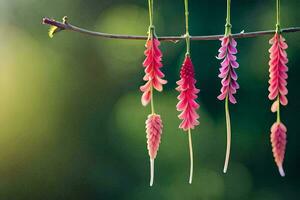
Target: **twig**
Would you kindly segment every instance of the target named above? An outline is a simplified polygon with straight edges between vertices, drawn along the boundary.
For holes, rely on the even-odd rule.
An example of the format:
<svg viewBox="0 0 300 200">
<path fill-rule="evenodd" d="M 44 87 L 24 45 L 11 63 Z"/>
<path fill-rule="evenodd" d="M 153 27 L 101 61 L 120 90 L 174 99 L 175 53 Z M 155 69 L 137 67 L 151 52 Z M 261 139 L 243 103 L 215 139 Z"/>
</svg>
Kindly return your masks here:
<svg viewBox="0 0 300 200">
<path fill-rule="evenodd" d="M 58 27 L 61 30 L 65 30 L 82 33 L 83 34 L 105 38 L 118 39 L 139 40 L 147 40 L 149 36 L 135 35 L 130 35 L 114 34 L 98 32 L 92 31 L 75 26 L 67 22 L 67 17 L 63 17 L 63 22 L 56 21 L 53 19 L 47 18 L 43 18 L 43 19 L 42 23 Z M 248 32 L 246 33 L 242 32 L 240 33 L 232 34 L 232 37 L 237 38 L 248 38 L 261 36 L 266 35 L 274 34 L 277 30 L 267 30 L 265 31 Z M 223 35 L 209 35 L 205 36 L 190 36 L 191 41 L 192 40 L 217 40 L 223 37 Z M 183 36 L 162 36 L 157 38 L 161 41 L 166 41 L 177 42 L 181 40 L 185 39 L 185 35 L 181 35 Z M 291 27 L 282 29 L 280 30 L 284 33 L 300 32 L 300 27 Z"/>
</svg>

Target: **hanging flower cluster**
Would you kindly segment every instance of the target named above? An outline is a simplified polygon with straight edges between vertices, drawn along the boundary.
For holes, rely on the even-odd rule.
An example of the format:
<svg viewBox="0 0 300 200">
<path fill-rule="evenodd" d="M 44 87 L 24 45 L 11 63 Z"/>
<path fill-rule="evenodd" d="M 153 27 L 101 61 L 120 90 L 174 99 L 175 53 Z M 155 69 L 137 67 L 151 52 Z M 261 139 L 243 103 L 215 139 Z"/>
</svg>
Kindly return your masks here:
<svg viewBox="0 0 300 200">
<path fill-rule="evenodd" d="M 148 118 L 146 121 L 146 127 L 148 150 L 150 158 L 150 159 L 154 160 L 156 157 L 160 142 L 162 131 L 163 126 L 162 121 L 160 117 L 160 115 L 154 114 L 150 114 L 149 116 L 148 114 Z"/>
<path fill-rule="evenodd" d="M 160 69 L 163 66 L 161 61 L 162 59 L 162 54 L 160 49 L 159 48 L 160 43 L 158 39 L 156 38 L 154 34 L 147 40 L 145 47 L 146 45 L 146 49 L 144 53 L 146 57 L 146 58 L 143 63 L 143 65 L 145 68 L 145 75 L 142 79 L 147 82 L 142 86 L 141 85 L 140 89 L 143 93 L 141 100 L 142 104 L 145 106 L 151 101 L 153 90 L 153 88 L 160 92 L 163 90 L 163 85 L 167 83 L 167 81 L 162 79 L 164 75 Z"/>
<path fill-rule="evenodd" d="M 288 61 L 286 50 L 288 47 L 283 37 L 280 33 L 280 30 L 276 29 L 278 30 L 274 37 L 268 42 L 272 45 L 269 51 L 270 55 L 269 68 L 269 85 L 269 99 L 274 101 L 271 107 L 271 112 L 277 112 L 277 122 L 272 125 L 271 132 L 271 140 L 273 155 L 281 176 L 285 176 L 283 168 L 283 162 L 285 153 L 286 143 L 286 134 L 287 130 L 285 126 L 281 121 L 280 116 L 280 105 L 285 106 L 289 103 L 286 96 L 288 92 L 287 85 L 287 80 L 288 76 L 287 73 L 288 69 L 287 65 Z"/>
<path fill-rule="evenodd" d="M 271 47 L 269 50 L 270 55 L 269 68 L 269 93 L 268 97 L 272 102 L 271 111 L 277 114 L 277 119 L 270 129 L 270 137 L 274 159 L 281 176 L 285 176 L 283 165 L 287 141 L 287 127 L 281 122 L 280 113 L 280 108 L 288 104 L 287 94 L 288 94 L 287 84 L 288 74 L 288 69 L 287 65 L 288 61 L 286 50 L 288 46 L 282 34 L 280 27 L 280 1 L 276 0 L 277 4 L 277 16 L 276 33 L 270 41 Z M 146 57 L 143 64 L 145 74 L 143 80 L 146 82 L 139 88 L 142 93 L 141 102 L 143 106 L 151 105 L 151 112 L 148 116 L 145 123 L 148 153 L 150 158 L 150 186 L 152 186 L 154 181 L 154 161 L 157 156 L 163 130 L 163 123 L 160 115 L 155 112 L 153 95 L 154 91 L 163 92 L 163 86 L 168 82 L 164 79 L 165 75 L 161 70 L 163 66 L 162 61 L 162 53 L 159 48 L 160 44 L 159 38 L 156 35 L 153 23 L 153 0 L 148 0 L 149 6 L 149 14 L 150 22 L 148 34 L 148 38 L 145 45 L 146 49 L 143 53 Z M 180 70 L 180 79 L 177 83 L 176 89 L 179 93 L 177 98 L 179 101 L 176 106 L 177 110 L 181 113 L 177 116 L 181 121 L 179 128 L 186 132 L 188 136 L 190 155 L 190 170 L 189 183 L 192 183 L 193 171 L 193 154 L 191 130 L 200 124 L 198 110 L 200 106 L 197 102 L 198 95 L 200 91 L 196 86 L 196 80 L 194 67 L 191 59 L 190 44 L 191 37 L 189 33 L 189 21 L 188 0 L 184 0 L 185 8 L 185 12 L 186 34 L 178 39 L 186 39 L 186 52 L 184 60 Z M 227 172 L 230 157 L 231 139 L 231 125 L 229 107 L 229 103 L 236 104 L 237 102 L 235 95 L 240 86 L 237 81 L 238 77 L 236 70 L 239 66 L 236 55 L 237 53 L 237 43 L 235 39 L 236 35 L 231 35 L 230 10 L 230 0 L 227 0 L 227 14 L 225 28 L 225 34 L 220 38 L 221 46 L 218 51 L 217 59 L 221 60 L 218 77 L 221 79 L 221 86 L 220 93 L 217 98 L 225 103 L 225 112 L 227 139 L 227 145 L 223 173 Z M 46 17 L 43 22 L 51 25 L 49 32 L 50 37 L 63 30 L 76 30 L 87 33 L 91 35 L 101 35 L 84 30 L 68 24 L 66 16 L 64 17 L 63 23 L 59 23 Z M 118 36 L 121 38 L 126 38 L 126 36 Z M 176 38 L 170 37 L 173 41 Z M 108 37 L 105 33 L 103 36 Z"/>
<path fill-rule="evenodd" d="M 146 58 L 143 64 L 145 68 L 145 75 L 143 79 L 147 82 L 140 88 L 143 93 L 141 101 L 144 106 L 151 102 L 152 113 L 148 117 L 146 124 L 146 128 L 148 148 L 150 158 L 151 174 L 150 185 L 153 185 L 154 169 L 154 162 L 159 146 L 163 127 L 160 115 L 155 114 L 153 100 L 153 89 L 159 91 L 163 91 L 163 85 L 168 82 L 163 79 L 164 75 L 160 69 L 162 66 L 162 54 L 159 48 L 160 43 L 155 34 L 152 23 L 153 1 L 149 0 L 150 23 L 149 32 L 149 37 L 146 43 L 146 50 L 145 52 Z M 286 145 L 286 134 L 287 130 L 284 124 L 280 120 L 280 115 L 279 111 L 280 105 L 286 106 L 288 102 L 286 96 L 288 92 L 286 87 L 287 83 L 287 73 L 288 69 L 286 65 L 288 61 L 286 52 L 287 46 L 284 39 L 280 33 L 280 29 L 277 29 L 275 36 L 269 41 L 272 46 L 270 49 L 270 61 L 269 100 L 275 100 L 271 108 L 272 112 L 277 112 L 277 122 L 274 123 L 271 129 L 271 137 L 272 149 L 275 160 L 281 175 L 284 176 L 283 163 Z M 235 95 L 240 86 L 237 81 L 238 77 L 236 70 L 239 66 L 236 55 L 237 53 L 237 43 L 231 33 L 230 12 L 230 0 L 227 0 L 227 14 L 224 37 L 220 38 L 221 46 L 218 51 L 217 59 L 221 61 L 218 77 L 221 79 L 221 87 L 218 99 L 225 102 L 225 112 L 227 136 L 227 143 L 225 160 L 223 172 L 227 172 L 230 157 L 231 139 L 231 125 L 229 109 L 229 103 L 236 104 L 237 102 Z M 180 80 L 178 81 L 176 90 L 180 93 L 177 97 L 179 101 L 176 106 L 177 110 L 181 113 L 177 116 L 181 121 L 179 128 L 188 133 L 190 154 L 190 174 L 189 183 L 192 183 L 193 171 L 193 155 L 191 134 L 191 130 L 199 125 L 199 115 L 197 112 L 199 105 L 196 101 L 200 90 L 196 88 L 195 70 L 190 55 L 190 39 L 188 21 L 188 0 L 184 0 L 185 5 L 186 29 L 185 37 L 187 46 L 185 58 L 180 71 Z"/>
<path fill-rule="evenodd" d="M 288 69 L 287 65 L 288 61 L 286 50 L 288 46 L 285 41 L 285 40 L 281 34 L 275 33 L 274 37 L 268 42 L 272 45 L 270 49 L 269 50 L 270 56 L 269 67 L 270 65 L 269 71 L 270 75 L 269 85 L 270 83 L 269 90 L 269 99 L 272 100 L 279 100 L 274 102 L 272 106 L 272 111 L 275 112 L 277 111 L 279 105 L 278 102 L 282 105 L 285 106 L 289 103 L 286 96 L 288 92 L 287 87 L 287 82 L 286 80 L 288 77 L 287 73 Z"/>
<path fill-rule="evenodd" d="M 225 114 L 226 118 L 227 136 L 227 144 L 225 160 L 223 172 L 226 173 L 228 167 L 230 155 L 231 139 L 231 126 L 229 110 L 228 101 L 233 104 L 237 104 L 236 98 L 234 96 L 239 88 L 239 84 L 237 82 L 238 77 L 235 71 L 235 69 L 239 67 L 239 65 L 236 60 L 237 48 L 236 50 L 237 43 L 231 35 L 231 28 L 230 21 L 227 21 L 225 32 L 225 36 L 220 39 L 221 43 L 221 47 L 218 51 L 219 53 L 216 59 L 222 60 L 220 70 L 219 68 L 220 73 L 219 73 L 218 77 L 222 79 L 221 84 L 222 86 L 220 90 L 221 94 L 217 98 L 220 100 L 225 100 Z"/>
<path fill-rule="evenodd" d="M 225 36 L 219 40 L 221 40 L 221 48 L 219 49 L 219 53 L 217 57 L 217 59 L 222 60 L 221 66 L 219 70 L 220 71 L 219 78 L 223 79 L 221 80 L 222 87 L 220 91 L 221 93 L 218 97 L 219 100 L 223 100 L 228 97 L 230 102 L 234 104 L 237 103 L 237 102 L 234 96 L 233 96 L 239 88 L 239 84 L 237 83 L 237 79 L 238 77 L 235 71 L 235 69 L 239 67 L 239 64 L 237 63 L 235 54 L 237 53 L 237 48 L 236 50 L 237 43 L 234 38 L 233 38 L 229 35 L 230 36 Z"/>
<path fill-rule="evenodd" d="M 195 87 L 196 82 L 194 68 L 192 61 L 190 57 L 189 52 L 187 52 L 186 56 L 181 68 L 180 73 L 180 80 L 176 82 L 178 86 L 176 90 L 181 93 L 177 97 L 179 101 L 177 105 L 177 110 L 181 112 L 178 116 L 182 121 L 178 127 L 188 132 L 189 139 L 190 159 L 191 164 L 190 165 L 190 172 L 189 183 L 192 184 L 193 170 L 193 152 L 192 148 L 191 129 L 195 129 L 195 126 L 199 125 L 199 120 L 198 122 L 199 116 L 196 111 L 199 107 L 199 104 L 196 102 L 197 96 L 200 90 Z M 189 43 L 188 46 L 189 49 Z"/>
<path fill-rule="evenodd" d="M 195 101 L 200 90 L 196 88 L 195 83 L 196 83 L 195 76 L 194 67 L 189 55 L 187 55 L 183 63 L 182 67 L 180 71 L 180 78 L 181 78 L 177 83 L 178 87 L 175 89 L 180 92 L 180 95 L 177 97 L 179 101 L 176 107 L 178 111 L 181 111 L 181 114 L 178 116 L 182 121 L 179 127 L 185 131 L 189 130 L 190 129 L 194 129 L 195 126 L 199 125 L 199 121 L 198 120 L 199 116 L 196 111 L 199 107 L 199 104 Z"/>
<path fill-rule="evenodd" d="M 272 149 L 275 161 L 278 167 L 279 172 L 281 176 L 285 176 L 285 174 L 283 168 L 283 162 L 285 153 L 286 143 L 287 143 L 286 138 L 286 134 L 287 130 L 284 124 L 280 122 L 275 122 L 271 128 L 271 133 L 270 137 L 272 146 Z"/>
<path fill-rule="evenodd" d="M 162 53 L 159 47 L 160 43 L 155 34 L 155 29 L 153 25 L 153 0 L 149 0 L 149 12 L 150 22 L 148 34 L 148 39 L 146 42 L 144 54 L 146 57 L 143 63 L 145 75 L 144 74 L 143 80 L 147 82 L 139 88 L 143 93 L 141 100 L 143 106 L 147 106 L 151 101 L 151 113 L 146 121 L 147 146 L 150 159 L 150 186 L 152 186 L 154 181 L 154 160 L 156 157 L 159 146 L 161 139 L 162 129 L 163 127 L 161 117 L 155 113 L 153 99 L 153 89 L 154 89 L 160 92 L 163 90 L 163 85 L 167 83 L 167 81 L 163 79 L 164 75 L 160 68 L 162 68 Z"/>
</svg>

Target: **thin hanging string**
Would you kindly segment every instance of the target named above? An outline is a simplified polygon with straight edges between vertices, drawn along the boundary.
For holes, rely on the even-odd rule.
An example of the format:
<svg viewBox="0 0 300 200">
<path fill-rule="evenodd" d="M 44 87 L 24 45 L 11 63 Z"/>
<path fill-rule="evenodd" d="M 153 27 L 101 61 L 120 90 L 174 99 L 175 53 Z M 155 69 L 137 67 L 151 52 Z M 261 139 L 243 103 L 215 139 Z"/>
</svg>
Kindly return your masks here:
<svg viewBox="0 0 300 200">
<path fill-rule="evenodd" d="M 190 41 L 189 26 L 189 13 L 188 4 L 188 0 L 184 0 L 185 8 L 185 18 L 186 32 L 185 36 L 186 40 L 186 54 L 189 55 L 190 55 Z"/>
<path fill-rule="evenodd" d="M 227 139 L 226 152 L 224 165 L 223 172 L 226 173 L 227 171 L 230 157 L 231 143 L 231 124 L 229 108 L 228 93 L 225 100 L 225 109 L 226 123 Z M 225 36 L 229 36 L 231 33 L 231 27 L 230 16 L 230 12 L 231 0 L 227 0 L 227 13 L 225 29 Z"/>
<path fill-rule="evenodd" d="M 280 32 L 280 0 L 276 0 L 276 15 L 277 17 L 276 30 L 277 33 Z"/>
</svg>

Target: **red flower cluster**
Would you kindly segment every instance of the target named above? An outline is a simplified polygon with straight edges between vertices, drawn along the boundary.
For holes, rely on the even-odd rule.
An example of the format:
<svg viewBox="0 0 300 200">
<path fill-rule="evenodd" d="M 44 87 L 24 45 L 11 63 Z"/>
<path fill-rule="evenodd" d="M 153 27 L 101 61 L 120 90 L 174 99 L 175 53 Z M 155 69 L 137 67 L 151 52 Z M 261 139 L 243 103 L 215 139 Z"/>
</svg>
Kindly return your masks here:
<svg viewBox="0 0 300 200">
<path fill-rule="evenodd" d="M 270 93 L 269 94 L 269 99 L 271 100 L 275 100 L 276 98 L 280 98 L 279 99 L 280 104 L 284 106 L 288 104 L 288 101 L 286 96 L 288 92 L 287 87 L 287 82 L 286 80 L 288 77 L 287 73 L 288 69 L 287 65 L 288 61 L 287 54 L 285 50 L 289 47 L 286 43 L 284 38 L 280 34 L 276 33 L 273 38 L 268 42 L 273 45 L 271 47 L 269 50 L 270 56 L 269 67 L 270 65 L 269 71 L 270 73 L 269 78 L 270 76 L 269 83 L 270 85 L 268 89 Z M 279 104 L 275 101 L 272 106 L 272 111 L 275 112 L 278 108 Z"/>
<path fill-rule="evenodd" d="M 160 43 L 158 39 L 154 37 L 150 38 L 152 39 L 147 40 L 146 45 L 146 49 L 144 53 L 146 57 L 146 58 L 143 63 L 143 65 L 145 68 L 145 75 L 143 78 L 144 81 L 148 81 L 144 85 L 140 87 L 140 89 L 143 93 L 141 100 L 142 103 L 145 107 L 151 100 L 152 94 L 152 88 L 154 88 L 158 91 L 162 91 L 163 89 L 162 85 L 167 83 L 167 81 L 162 79 L 164 76 L 163 72 L 159 69 L 162 67 L 162 53 L 160 49 L 159 48 Z"/>
<path fill-rule="evenodd" d="M 180 78 L 181 78 L 178 82 L 177 80 L 178 87 L 175 89 L 180 92 L 180 95 L 177 97 L 179 101 L 177 105 L 177 109 L 178 111 L 182 111 L 182 112 L 178 117 L 183 120 L 182 121 L 179 127 L 186 131 L 186 130 L 191 129 L 192 129 L 196 126 L 199 125 L 199 116 L 196 111 L 199 107 L 199 104 L 195 101 L 200 90 L 195 87 L 196 82 L 194 69 L 193 64 L 190 58 L 191 57 L 187 55 L 182 66 L 180 73 Z"/>
</svg>

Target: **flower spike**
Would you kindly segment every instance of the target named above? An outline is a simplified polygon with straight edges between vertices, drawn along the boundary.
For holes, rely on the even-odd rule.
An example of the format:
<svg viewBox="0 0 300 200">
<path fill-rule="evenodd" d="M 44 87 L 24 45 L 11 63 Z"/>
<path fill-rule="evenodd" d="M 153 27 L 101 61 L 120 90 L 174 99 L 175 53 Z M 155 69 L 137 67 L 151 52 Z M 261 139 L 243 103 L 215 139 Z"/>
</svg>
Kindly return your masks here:
<svg viewBox="0 0 300 200">
<path fill-rule="evenodd" d="M 271 128 L 271 133 L 270 138 L 272 146 L 273 155 L 276 163 L 277 164 L 280 175 L 283 177 L 285 176 L 285 173 L 283 169 L 283 162 L 285 154 L 286 144 L 287 143 L 286 139 L 286 135 L 287 129 L 283 123 L 279 122 L 275 122 Z"/>
<path fill-rule="evenodd" d="M 237 48 L 236 50 L 237 43 L 234 38 L 230 36 L 226 36 L 219 40 L 221 40 L 221 47 L 219 50 L 219 54 L 217 58 L 217 59 L 222 60 L 221 66 L 219 70 L 220 71 L 219 78 L 223 79 L 221 80 L 222 87 L 220 91 L 221 93 L 218 97 L 219 100 L 223 100 L 228 97 L 230 102 L 234 104 L 238 103 L 233 95 L 237 92 L 237 89 L 239 89 L 239 84 L 237 83 L 237 79 L 238 77 L 235 71 L 235 69 L 239 67 L 239 64 L 237 63 L 235 54 L 237 53 Z"/>
<path fill-rule="evenodd" d="M 280 105 L 285 106 L 288 104 L 288 100 L 286 96 L 288 92 L 287 85 L 287 80 L 288 76 L 287 73 L 288 69 L 287 65 L 288 61 L 286 50 L 288 46 L 284 38 L 281 34 L 280 23 L 280 2 L 281 1 L 277 0 L 276 4 L 277 12 L 277 16 L 276 31 L 275 35 L 271 38 L 269 42 L 272 46 L 269 50 L 270 55 L 269 68 L 269 93 L 268 98 L 272 101 L 274 101 L 271 107 L 271 111 L 277 114 L 277 120 L 271 128 L 271 133 L 270 137 L 272 146 L 272 150 L 276 165 L 277 165 L 279 172 L 282 177 L 286 175 L 285 174 L 283 168 L 283 163 L 284 159 L 287 140 L 286 141 L 287 135 L 286 136 L 287 129 L 281 121 L 280 114 Z"/>
<path fill-rule="evenodd" d="M 145 68 L 145 75 L 143 78 L 144 81 L 147 81 L 144 85 L 140 87 L 140 89 L 143 93 L 141 100 L 142 104 L 145 106 L 151 101 L 152 97 L 153 88 L 160 92 L 163 90 L 163 85 L 167 83 L 167 81 L 162 79 L 164 76 L 163 72 L 159 69 L 163 66 L 161 61 L 162 59 L 162 53 L 160 49 L 159 48 L 160 43 L 158 39 L 152 33 L 152 36 L 147 40 L 146 45 L 146 49 L 144 53 L 146 57 L 146 58 L 143 63 L 143 65 Z"/>
<path fill-rule="evenodd" d="M 220 89 L 221 94 L 217 98 L 220 100 L 225 100 L 225 113 L 226 117 L 227 137 L 227 143 L 225 160 L 223 172 L 226 173 L 228 167 L 230 155 L 231 141 L 231 124 L 230 119 L 229 108 L 228 103 L 236 104 L 237 102 L 234 96 L 239 88 L 239 84 L 237 82 L 238 77 L 235 71 L 239 66 L 236 60 L 237 48 L 236 50 L 237 43 L 233 37 L 230 34 L 220 39 L 221 45 L 217 59 L 222 60 L 220 69 L 219 70 L 220 72 L 218 77 L 222 79 L 221 84 L 222 84 L 221 91 Z"/>
<path fill-rule="evenodd" d="M 193 172 L 193 151 L 192 142 L 191 129 L 194 129 L 195 126 L 200 125 L 198 120 L 199 116 L 196 111 L 199 107 L 199 104 L 196 102 L 197 96 L 200 90 L 195 87 L 196 82 L 194 68 L 193 64 L 190 57 L 190 39 L 191 37 L 189 33 L 189 17 L 188 0 L 184 0 L 186 33 L 184 34 L 186 41 L 186 53 L 185 58 L 180 71 L 180 79 L 177 83 L 178 87 L 175 89 L 180 92 L 179 96 L 177 97 L 179 101 L 176 107 L 178 111 L 181 111 L 181 114 L 177 116 L 183 121 L 178 127 L 188 132 L 188 136 L 190 155 L 190 170 L 189 183 L 192 184 Z"/>
<path fill-rule="evenodd" d="M 160 142 L 161 138 L 162 130 L 163 127 L 161 117 L 160 119 L 160 115 L 153 114 L 149 114 L 151 115 L 148 115 L 148 119 L 146 120 L 146 124 L 147 142 L 148 146 L 147 144 L 148 151 L 150 158 L 150 172 L 151 176 L 150 181 L 150 186 L 154 185 L 153 184 L 154 178 L 154 160 L 156 157 Z"/>
<path fill-rule="evenodd" d="M 146 121 L 147 145 L 149 155 L 150 159 L 150 186 L 152 186 L 154 181 L 154 160 L 156 157 L 160 142 L 163 127 L 162 122 L 160 115 L 155 114 L 153 99 L 153 88 L 160 92 L 163 90 L 163 85 L 167 83 L 167 81 L 163 79 L 165 74 L 159 69 L 163 66 L 162 63 L 162 53 L 159 47 L 160 43 L 155 34 L 155 29 L 153 25 L 153 0 L 148 0 L 149 6 L 149 14 L 150 22 L 148 34 L 148 38 L 145 45 L 146 49 L 144 53 L 146 57 L 143 63 L 145 75 L 144 74 L 143 80 L 147 82 L 139 88 L 143 93 L 141 100 L 143 106 L 147 106 L 151 101 L 151 113 Z"/>
<path fill-rule="evenodd" d="M 288 47 L 283 36 L 281 34 L 275 33 L 274 37 L 268 42 L 272 45 L 270 49 L 269 50 L 270 56 L 269 67 L 270 65 L 269 72 L 269 78 L 270 76 L 269 83 L 270 85 L 268 89 L 270 93 L 269 92 L 269 96 L 268 96 L 270 100 L 275 100 L 278 98 L 279 100 L 274 102 L 271 108 L 272 112 L 276 112 L 280 103 L 281 105 L 285 106 L 289 103 L 286 96 L 288 92 L 287 85 L 287 81 L 286 81 L 288 77 L 287 73 L 288 69 L 287 65 L 288 61 L 286 50 Z"/>
<path fill-rule="evenodd" d="M 185 131 L 188 131 L 189 140 L 190 158 L 191 163 L 190 168 L 190 174 L 189 183 L 192 184 L 193 168 L 193 152 L 192 148 L 191 129 L 195 129 L 195 126 L 199 125 L 199 116 L 196 111 L 199 107 L 199 104 L 196 102 L 197 96 L 200 90 L 196 88 L 195 84 L 196 84 L 194 68 L 193 64 L 189 55 L 186 55 L 185 59 L 181 68 L 180 75 L 180 79 L 177 83 L 178 87 L 175 89 L 180 92 L 179 96 L 177 97 L 179 101 L 176 107 L 178 111 L 181 111 L 181 114 L 177 116 L 182 120 L 182 121 L 179 127 Z"/>
<path fill-rule="evenodd" d="M 180 95 L 177 97 L 179 101 L 176 107 L 178 111 L 181 111 L 181 114 L 177 116 L 182 120 L 182 121 L 179 127 L 185 131 L 187 131 L 190 129 L 194 129 L 195 126 L 199 125 L 199 116 L 196 111 L 199 107 L 199 104 L 195 101 L 200 90 L 196 88 L 195 84 L 196 84 L 194 68 L 190 56 L 187 55 L 182 66 L 180 73 L 180 78 L 181 78 L 177 83 L 178 87 L 175 89 L 180 92 Z"/>
<path fill-rule="evenodd" d="M 238 77 L 235 71 L 240 65 L 237 63 L 235 54 L 237 54 L 237 43 L 231 34 L 230 12 L 230 8 L 231 0 L 227 0 L 227 15 L 225 27 L 225 33 L 224 37 L 220 39 L 221 43 L 221 46 L 218 52 L 219 52 L 217 59 L 222 60 L 220 69 L 219 78 L 222 78 L 221 84 L 222 86 L 220 91 L 221 93 L 217 98 L 220 100 L 225 100 L 225 114 L 226 120 L 227 142 L 226 153 L 224 167 L 223 172 L 226 173 L 227 171 L 230 157 L 231 141 L 231 126 L 229 108 L 229 102 L 233 104 L 237 103 L 236 99 L 234 96 L 239 88 L 239 84 L 237 82 Z"/>
</svg>

